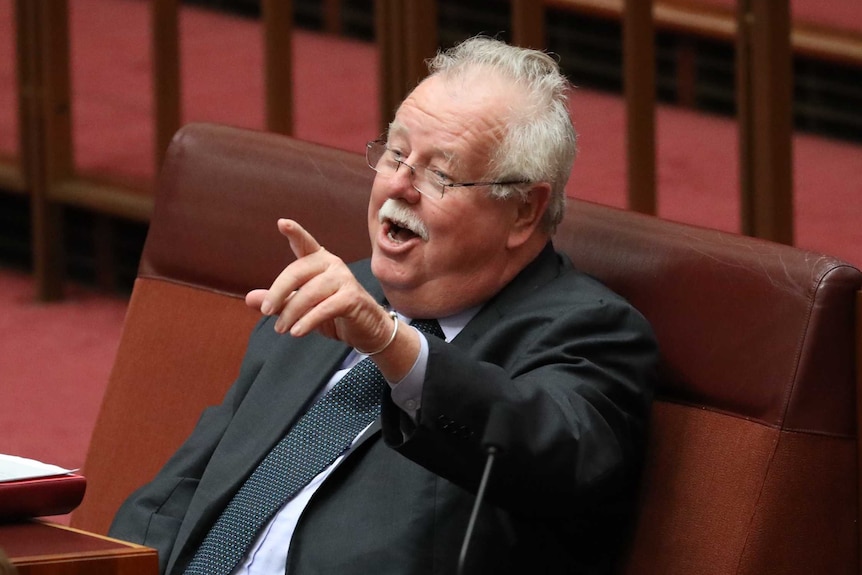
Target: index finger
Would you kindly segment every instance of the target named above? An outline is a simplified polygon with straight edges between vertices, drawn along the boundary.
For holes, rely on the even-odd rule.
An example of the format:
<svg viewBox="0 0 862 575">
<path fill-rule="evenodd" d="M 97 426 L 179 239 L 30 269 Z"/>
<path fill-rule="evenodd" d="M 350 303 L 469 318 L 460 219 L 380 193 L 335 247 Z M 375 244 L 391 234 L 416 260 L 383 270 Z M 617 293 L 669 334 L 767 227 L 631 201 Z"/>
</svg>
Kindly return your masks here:
<svg viewBox="0 0 862 575">
<path fill-rule="evenodd" d="M 313 236 L 298 223 L 296 221 L 288 219 L 278 219 L 278 226 L 279 230 L 289 241 L 291 249 L 296 257 L 298 259 L 321 250 L 322 247 Z"/>
</svg>

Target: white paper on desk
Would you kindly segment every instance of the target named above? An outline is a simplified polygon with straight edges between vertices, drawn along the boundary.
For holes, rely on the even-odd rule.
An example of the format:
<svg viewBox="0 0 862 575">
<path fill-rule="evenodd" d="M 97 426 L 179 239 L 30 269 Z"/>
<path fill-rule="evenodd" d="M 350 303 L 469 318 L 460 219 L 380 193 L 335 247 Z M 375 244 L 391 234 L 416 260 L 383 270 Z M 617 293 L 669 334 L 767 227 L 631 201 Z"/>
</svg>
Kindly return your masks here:
<svg viewBox="0 0 862 575">
<path fill-rule="evenodd" d="M 0 482 L 6 482 L 19 480 L 62 475 L 74 472 L 74 470 L 65 469 L 55 465 L 48 464 L 35 460 L 12 455 L 0 454 Z"/>
</svg>

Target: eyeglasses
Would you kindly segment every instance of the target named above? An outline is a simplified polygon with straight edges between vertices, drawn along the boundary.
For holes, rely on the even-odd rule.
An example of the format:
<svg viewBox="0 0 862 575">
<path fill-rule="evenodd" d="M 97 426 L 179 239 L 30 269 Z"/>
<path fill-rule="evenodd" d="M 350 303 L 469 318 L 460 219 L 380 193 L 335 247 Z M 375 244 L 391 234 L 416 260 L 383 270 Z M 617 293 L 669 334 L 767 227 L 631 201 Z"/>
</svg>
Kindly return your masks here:
<svg viewBox="0 0 862 575">
<path fill-rule="evenodd" d="M 485 182 L 453 182 L 442 172 L 423 166 L 412 166 L 403 161 L 399 151 L 388 147 L 385 140 L 377 140 L 366 143 L 366 159 L 369 166 L 379 174 L 388 177 L 394 175 L 402 165 L 410 170 L 410 178 L 413 188 L 422 194 L 427 196 L 438 194 L 441 199 L 444 195 L 447 188 L 521 184 L 528 183 L 528 180 Z"/>
</svg>

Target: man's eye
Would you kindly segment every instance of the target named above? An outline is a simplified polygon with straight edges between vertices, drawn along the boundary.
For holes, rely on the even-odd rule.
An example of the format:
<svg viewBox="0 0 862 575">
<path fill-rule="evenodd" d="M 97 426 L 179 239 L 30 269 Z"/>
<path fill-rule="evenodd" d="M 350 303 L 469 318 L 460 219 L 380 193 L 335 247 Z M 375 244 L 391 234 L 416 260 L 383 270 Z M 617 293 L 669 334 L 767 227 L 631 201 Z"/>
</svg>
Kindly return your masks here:
<svg viewBox="0 0 862 575">
<path fill-rule="evenodd" d="M 400 150 L 395 148 L 387 148 L 387 152 L 390 158 L 395 161 L 402 161 L 404 156 Z"/>
<path fill-rule="evenodd" d="M 441 185 L 447 185 L 452 183 L 452 181 L 444 172 L 437 170 L 428 168 L 427 170 L 432 176 L 437 183 Z"/>
</svg>

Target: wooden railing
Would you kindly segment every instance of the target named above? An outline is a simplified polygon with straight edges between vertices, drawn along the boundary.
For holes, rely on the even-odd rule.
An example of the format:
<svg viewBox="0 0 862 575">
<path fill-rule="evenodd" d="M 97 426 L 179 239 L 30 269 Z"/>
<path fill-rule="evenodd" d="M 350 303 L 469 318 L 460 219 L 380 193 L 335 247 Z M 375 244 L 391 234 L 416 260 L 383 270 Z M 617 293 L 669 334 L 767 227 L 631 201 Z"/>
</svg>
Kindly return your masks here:
<svg viewBox="0 0 862 575">
<path fill-rule="evenodd" d="M 84 207 L 98 214 L 107 214 L 139 221 L 149 221 L 154 201 L 148 191 L 97 181 L 79 175 L 74 171 L 71 121 L 69 11 L 68 0 L 15 0 L 20 131 L 20 165 L 0 170 L 0 184 L 8 189 L 23 190 L 31 196 L 33 264 L 39 300 L 58 299 L 62 294 L 63 259 L 61 207 L 65 205 Z M 180 128 L 182 118 L 178 12 L 180 0 L 152 0 L 151 5 L 151 37 L 153 61 L 155 148 L 153 156 L 157 169 L 173 134 Z M 264 44 L 266 130 L 290 135 L 292 130 L 291 39 L 293 6 L 291 0 L 262 0 Z M 96 226 L 103 226 L 104 233 L 97 233 L 95 237 L 105 239 L 96 249 L 104 253 L 110 250 L 106 221 L 102 218 Z"/>
<path fill-rule="evenodd" d="M 862 65 L 862 38 L 803 25 L 791 28 L 788 0 L 739 0 L 736 13 L 698 5 L 695 0 L 510 0 L 512 41 L 522 46 L 545 47 L 545 8 L 569 9 L 621 20 L 623 28 L 624 80 L 627 120 L 628 205 L 631 209 L 648 213 L 656 212 L 655 120 L 655 52 L 653 39 L 656 29 L 677 29 L 736 42 L 737 60 L 742 225 L 744 233 L 793 244 L 791 116 L 791 58 L 794 51 Z M 69 204 L 99 213 L 147 222 L 153 208 L 150 193 L 79 176 L 74 170 L 70 113 L 72 104 L 70 92 L 68 0 L 15 0 L 20 134 L 20 162 L 0 164 L 0 187 L 29 194 L 32 213 L 33 266 L 40 299 L 60 298 L 63 274 L 60 209 Z M 437 0 L 375 0 L 375 23 L 380 59 L 380 106 L 382 122 L 388 120 L 403 97 L 425 74 L 424 62 L 438 47 L 437 17 Z M 164 151 L 182 119 L 178 13 L 179 0 L 151 0 L 155 143 L 154 162 L 160 166 Z M 266 130 L 287 134 L 292 132 L 291 59 L 292 2 L 288 0 L 261 0 L 264 42 Z M 325 0 L 323 11 L 329 30 L 336 30 L 340 0 Z"/>
<path fill-rule="evenodd" d="M 58 298 L 62 279 L 62 233 L 60 211 L 53 197 L 57 184 L 68 180 L 72 172 L 70 79 L 68 10 L 65 0 L 20 0 L 16 2 L 17 62 L 19 85 L 19 99 L 21 178 L 30 195 L 33 254 L 40 300 Z"/>
<path fill-rule="evenodd" d="M 653 17 L 657 29 L 683 32 L 687 34 L 732 42 L 736 39 L 739 21 L 738 14 L 732 7 L 713 4 L 696 0 L 653 0 Z M 800 21 L 793 23 L 790 32 L 790 40 L 794 54 L 858 66 L 862 63 L 862 39 L 859 34 L 849 30 L 840 30 L 813 23 Z M 622 19 L 627 0 L 545 0 L 541 3 L 547 8 L 575 11 L 605 18 Z"/>
</svg>

